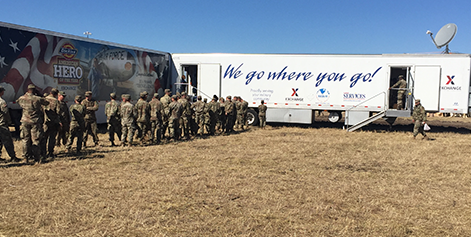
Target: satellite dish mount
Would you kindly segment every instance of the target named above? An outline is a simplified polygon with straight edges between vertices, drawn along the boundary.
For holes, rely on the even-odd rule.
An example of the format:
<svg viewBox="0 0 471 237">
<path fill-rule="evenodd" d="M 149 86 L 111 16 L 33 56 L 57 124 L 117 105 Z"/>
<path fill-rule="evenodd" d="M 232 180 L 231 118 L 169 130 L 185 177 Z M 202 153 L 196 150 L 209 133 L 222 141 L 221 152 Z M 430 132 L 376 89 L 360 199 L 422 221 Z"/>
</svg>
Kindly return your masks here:
<svg viewBox="0 0 471 237">
<path fill-rule="evenodd" d="M 449 46 L 448 46 L 456 34 L 457 30 L 457 26 L 453 23 L 449 23 L 441 28 L 435 37 L 434 39 L 433 34 L 432 32 L 428 30 L 425 34 L 429 34 L 433 41 L 436 47 L 439 49 L 445 46 L 445 50 L 443 52 L 444 54 L 448 54 L 450 53 Z"/>
</svg>

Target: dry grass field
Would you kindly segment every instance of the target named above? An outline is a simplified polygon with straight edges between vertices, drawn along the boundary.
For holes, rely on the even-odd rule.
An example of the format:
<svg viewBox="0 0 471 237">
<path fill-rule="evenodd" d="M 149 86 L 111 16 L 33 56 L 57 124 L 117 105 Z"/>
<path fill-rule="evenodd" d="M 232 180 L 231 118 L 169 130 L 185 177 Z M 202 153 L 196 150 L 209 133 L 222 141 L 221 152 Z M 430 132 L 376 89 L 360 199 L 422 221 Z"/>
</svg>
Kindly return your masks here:
<svg viewBox="0 0 471 237">
<path fill-rule="evenodd" d="M 153 146 L 125 148 L 110 148 L 105 134 L 99 134 L 104 147 L 86 149 L 86 154 L 80 157 L 67 156 L 59 149 L 59 156 L 53 161 L 40 165 L 12 164 L 0 164 L 0 236 L 471 236 L 471 150 L 469 129 L 465 128 L 447 130 L 446 126 L 437 125 L 439 132 L 431 132 L 432 141 L 411 140 L 411 121 L 398 121 L 401 129 L 391 131 L 371 129 L 350 133 L 335 127 L 269 126 L 265 131 L 256 128 L 235 134 Z M 20 155 L 19 142 L 14 142 Z"/>
</svg>

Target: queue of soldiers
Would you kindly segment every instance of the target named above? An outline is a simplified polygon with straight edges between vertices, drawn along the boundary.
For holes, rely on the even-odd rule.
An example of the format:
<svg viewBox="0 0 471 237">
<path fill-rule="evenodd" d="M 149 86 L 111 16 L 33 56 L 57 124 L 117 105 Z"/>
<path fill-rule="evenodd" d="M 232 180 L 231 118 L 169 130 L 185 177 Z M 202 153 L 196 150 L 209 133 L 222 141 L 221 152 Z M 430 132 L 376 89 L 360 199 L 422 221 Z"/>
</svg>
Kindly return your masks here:
<svg viewBox="0 0 471 237">
<path fill-rule="evenodd" d="M 156 92 L 148 103 L 148 92 L 142 92 L 136 104 L 131 104 L 131 97 L 128 93 L 121 95 L 122 102 L 118 104 L 115 92 L 110 94 L 110 101 L 105 105 L 110 145 L 116 147 L 115 136 L 121 141 L 121 146 L 132 146 L 135 133 L 140 145 L 161 143 L 163 140 L 176 141 L 204 135 L 227 134 L 233 132 L 234 128 L 244 130 L 248 128 L 247 117 L 248 103 L 236 95 L 233 101 L 230 95 L 225 99 L 214 96 L 210 102 L 198 96 L 196 102 L 190 103 L 189 97 L 185 92 L 172 96 L 170 90 L 166 89 L 165 94 L 161 99 Z M 24 157 L 28 163 L 30 159 L 39 162 L 55 157 L 54 148 L 63 144 L 66 148 L 67 153 L 71 153 L 73 144 L 76 137 L 76 155 L 87 145 L 88 135 L 91 135 L 95 146 L 100 146 L 97 134 L 97 120 L 95 114 L 99 107 L 98 102 L 92 99 L 92 91 L 87 91 L 84 98 L 78 94 L 74 99 L 74 103 L 69 108 L 65 101 L 66 94 L 53 88 L 49 94 L 42 97 L 35 94 L 35 86 L 31 84 L 27 88 L 27 92 L 16 101 L 23 109 L 20 130 Z M 16 156 L 11 135 L 8 126 L 11 122 L 5 101 L 0 99 L 0 140 L 11 158 L 11 162 L 21 161 Z M 262 100 L 260 119 L 262 125 L 266 109 Z M 0 97 L 4 94 L 4 88 L 0 87 Z"/>
</svg>

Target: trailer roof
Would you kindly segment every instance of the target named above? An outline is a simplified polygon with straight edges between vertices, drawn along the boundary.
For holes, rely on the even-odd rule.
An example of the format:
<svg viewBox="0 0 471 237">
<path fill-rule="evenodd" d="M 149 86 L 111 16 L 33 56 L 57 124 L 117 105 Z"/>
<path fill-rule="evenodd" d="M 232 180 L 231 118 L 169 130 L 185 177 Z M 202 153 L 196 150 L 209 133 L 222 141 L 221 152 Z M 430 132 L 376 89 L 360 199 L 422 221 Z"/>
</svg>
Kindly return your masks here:
<svg viewBox="0 0 471 237">
<path fill-rule="evenodd" d="M 100 40 L 87 38 L 69 34 L 62 33 L 46 30 L 30 27 L 8 23 L 0 21 L 0 26 L 4 27 L 33 32 L 36 33 L 46 34 L 54 36 L 67 38 L 94 43 L 109 45 L 117 47 L 131 49 L 135 50 L 148 52 L 162 54 L 169 54 L 169 52 L 167 52 L 155 50 L 127 45 Z"/>
<path fill-rule="evenodd" d="M 259 53 L 172 53 L 172 55 L 200 55 L 223 56 L 324 56 L 343 57 L 347 56 L 348 57 L 356 57 L 360 56 L 369 57 L 471 57 L 471 54 L 428 54 L 424 53 L 392 54 L 325 54 L 303 53 L 265 53 L 267 54 Z"/>
</svg>

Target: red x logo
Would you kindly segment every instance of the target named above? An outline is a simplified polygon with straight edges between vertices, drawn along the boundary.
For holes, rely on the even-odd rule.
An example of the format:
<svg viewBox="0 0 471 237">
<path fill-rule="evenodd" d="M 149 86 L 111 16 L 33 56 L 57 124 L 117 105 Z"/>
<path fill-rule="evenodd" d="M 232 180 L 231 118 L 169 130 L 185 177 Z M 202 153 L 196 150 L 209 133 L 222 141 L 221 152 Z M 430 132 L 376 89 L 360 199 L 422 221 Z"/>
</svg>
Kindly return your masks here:
<svg viewBox="0 0 471 237">
<path fill-rule="evenodd" d="M 298 96 L 297 92 L 299 88 L 294 89 L 296 88 L 292 88 L 293 94 L 290 96 Z"/>
<path fill-rule="evenodd" d="M 448 76 L 446 77 L 449 79 L 447 83 L 445 84 L 448 85 L 451 83 L 453 86 L 454 84 L 455 83 L 451 80 L 453 80 L 455 76 L 450 76 L 452 77 Z"/>
</svg>

